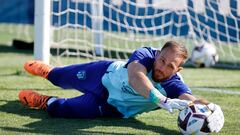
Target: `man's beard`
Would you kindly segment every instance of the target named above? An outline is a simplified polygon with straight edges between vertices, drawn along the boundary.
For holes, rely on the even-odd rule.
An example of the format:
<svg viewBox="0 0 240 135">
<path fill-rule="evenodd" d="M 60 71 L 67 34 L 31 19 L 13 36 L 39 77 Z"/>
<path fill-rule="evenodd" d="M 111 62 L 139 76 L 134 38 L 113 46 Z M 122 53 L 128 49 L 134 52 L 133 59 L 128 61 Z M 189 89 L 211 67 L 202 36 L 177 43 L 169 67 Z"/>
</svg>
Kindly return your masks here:
<svg viewBox="0 0 240 135">
<path fill-rule="evenodd" d="M 156 76 L 155 75 L 155 71 L 157 70 L 153 70 L 152 73 L 152 79 L 156 82 L 161 82 L 165 80 L 167 78 L 160 78 Z M 156 71 L 161 73 L 160 74 L 162 77 L 163 73 L 160 71 Z"/>
</svg>

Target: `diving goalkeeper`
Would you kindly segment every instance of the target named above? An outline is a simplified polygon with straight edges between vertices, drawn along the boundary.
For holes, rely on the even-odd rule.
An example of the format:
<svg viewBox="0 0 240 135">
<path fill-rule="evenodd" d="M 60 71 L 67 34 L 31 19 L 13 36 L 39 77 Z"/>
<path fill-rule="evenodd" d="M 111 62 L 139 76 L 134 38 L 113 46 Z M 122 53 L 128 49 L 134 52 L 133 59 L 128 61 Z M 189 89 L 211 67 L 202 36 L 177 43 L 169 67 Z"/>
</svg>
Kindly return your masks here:
<svg viewBox="0 0 240 135">
<path fill-rule="evenodd" d="M 224 120 L 223 112 L 219 106 L 202 99 L 197 99 L 193 96 L 191 91 L 184 83 L 179 73 L 184 63 L 188 56 L 187 49 L 182 45 L 173 41 L 168 41 L 160 50 L 150 47 L 145 47 L 135 50 L 127 62 L 119 61 L 97 61 L 88 63 L 71 65 L 63 67 L 54 67 L 47 65 L 40 61 L 29 61 L 25 63 L 24 67 L 27 72 L 45 78 L 51 82 L 51 83 L 64 89 L 75 89 L 85 94 L 72 98 L 65 98 L 43 95 L 31 90 L 21 90 L 19 93 L 19 98 L 22 104 L 26 105 L 31 108 L 46 110 L 50 116 L 54 117 L 69 118 L 86 118 L 109 117 L 122 117 L 126 118 L 133 117 L 139 114 L 160 108 L 163 108 L 171 113 L 175 109 L 183 109 L 187 107 L 190 102 L 206 104 L 213 112 L 207 119 L 208 121 L 208 126 L 211 132 L 219 132 L 223 126 Z"/>
</svg>

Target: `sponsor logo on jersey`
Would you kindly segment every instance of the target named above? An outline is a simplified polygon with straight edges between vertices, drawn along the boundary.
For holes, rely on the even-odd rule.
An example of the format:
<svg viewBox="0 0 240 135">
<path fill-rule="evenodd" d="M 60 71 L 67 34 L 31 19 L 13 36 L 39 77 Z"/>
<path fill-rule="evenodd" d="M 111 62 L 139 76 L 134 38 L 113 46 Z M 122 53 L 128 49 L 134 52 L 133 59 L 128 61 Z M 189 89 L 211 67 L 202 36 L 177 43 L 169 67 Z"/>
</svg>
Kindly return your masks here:
<svg viewBox="0 0 240 135">
<path fill-rule="evenodd" d="M 80 70 L 79 72 L 78 70 L 77 77 L 79 80 L 85 80 L 86 78 L 86 71 L 84 70 Z"/>
</svg>

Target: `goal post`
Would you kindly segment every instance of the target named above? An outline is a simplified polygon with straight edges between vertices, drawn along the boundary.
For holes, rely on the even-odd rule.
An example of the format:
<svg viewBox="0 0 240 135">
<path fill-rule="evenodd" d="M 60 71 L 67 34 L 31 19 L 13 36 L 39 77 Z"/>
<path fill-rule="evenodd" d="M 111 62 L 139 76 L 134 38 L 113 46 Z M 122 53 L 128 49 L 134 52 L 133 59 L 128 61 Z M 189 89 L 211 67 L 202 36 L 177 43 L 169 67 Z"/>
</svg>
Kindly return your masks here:
<svg viewBox="0 0 240 135">
<path fill-rule="evenodd" d="M 50 48 L 51 30 L 51 1 L 49 0 L 37 0 L 35 1 L 35 5 L 34 24 L 34 46 L 34 58 L 37 60 L 42 60 L 44 63 L 49 64 L 50 60 Z"/>
<path fill-rule="evenodd" d="M 95 47 L 95 51 L 96 55 L 101 56 L 103 56 L 104 51 L 103 50 L 103 15 L 104 17 L 103 12 L 103 2 L 104 4 L 103 0 L 92 0 L 91 4 L 92 20 L 92 26 L 93 42 Z"/>
</svg>

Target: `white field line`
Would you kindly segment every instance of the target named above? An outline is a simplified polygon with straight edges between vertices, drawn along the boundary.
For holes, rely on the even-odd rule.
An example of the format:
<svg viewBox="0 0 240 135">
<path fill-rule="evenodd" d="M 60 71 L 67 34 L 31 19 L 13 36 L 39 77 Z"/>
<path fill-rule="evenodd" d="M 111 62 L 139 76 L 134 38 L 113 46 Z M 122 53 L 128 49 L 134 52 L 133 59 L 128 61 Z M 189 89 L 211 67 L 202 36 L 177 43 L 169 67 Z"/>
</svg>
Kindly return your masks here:
<svg viewBox="0 0 240 135">
<path fill-rule="evenodd" d="M 235 91 L 224 89 L 213 88 L 201 87 L 191 87 L 191 89 L 193 89 L 197 91 L 213 92 L 214 92 L 226 94 L 229 94 L 240 95 L 240 91 Z"/>
</svg>

